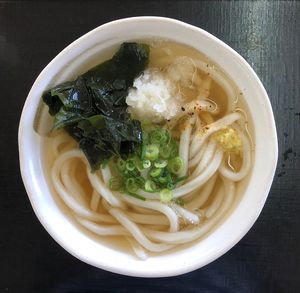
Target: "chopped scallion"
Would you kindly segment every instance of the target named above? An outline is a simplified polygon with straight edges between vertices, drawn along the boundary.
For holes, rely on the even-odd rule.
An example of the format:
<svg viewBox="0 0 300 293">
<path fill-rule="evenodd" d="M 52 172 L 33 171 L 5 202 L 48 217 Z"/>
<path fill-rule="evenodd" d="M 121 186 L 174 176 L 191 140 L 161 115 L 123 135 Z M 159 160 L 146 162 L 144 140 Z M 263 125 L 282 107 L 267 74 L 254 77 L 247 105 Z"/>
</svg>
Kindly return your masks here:
<svg viewBox="0 0 300 293">
<path fill-rule="evenodd" d="M 118 158 L 117 162 L 117 166 L 119 170 L 120 172 L 121 170 L 121 172 L 125 170 L 126 166 L 126 161 L 121 158 Z"/>
<path fill-rule="evenodd" d="M 112 190 L 120 190 L 123 186 L 123 181 L 121 177 L 111 177 L 109 180 L 109 188 Z"/>
<path fill-rule="evenodd" d="M 178 175 L 182 169 L 184 165 L 184 163 L 181 157 L 176 157 L 172 159 L 168 162 L 168 170 L 172 173 L 176 175 Z"/>
<path fill-rule="evenodd" d="M 147 169 L 151 167 L 151 161 L 147 159 L 142 161 L 142 165 L 144 169 Z"/>
<path fill-rule="evenodd" d="M 162 184 L 166 184 L 168 181 L 168 177 L 166 176 L 160 176 L 158 179 L 158 181 Z"/>
<path fill-rule="evenodd" d="M 135 178 L 135 181 L 138 186 L 138 187 L 143 188 L 144 188 L 145 184 L 145 179 L 141 176 L 139 176 Z"/>
<path fill-rule="evenodd" d="M 170 202 L 173 198 L 173 194 L 171 190 L 167 189 L 162 189 L 160 192 L 160 198 L 161 202 L 166 203 Z"/>
<path fill-rule="evenodd" d="M 155 162 L 154 161 L 154 166 L 157 168 L 165 168 L 167 166 L 168 162 L 167 160 L 159 160 Z"/>
<path fill-rule="evenodd" d="M 145 191 L 150 192 L 155 192 L 157 188 L 155 183 L 151 180 L 146 180 L 145 185 Z"/>
<path fill-rule="evenodd" d="M 128 192 L 135 193 L 139 188 L 139 187 L 134 178 L 128 178 L 127 180 L 126 178 L 125 185 L 126 189 Z"/>
<path fill-rule="evenodd" d="M 159 155 L 159 148 L 158 146 L 154 144 L 151 144 L 146 146 L 145 154 L 145 158 L 149 160 L 153 161 L 157 159 Z"/>
<path fill-rule="evenodd" d="M 162 169 L 160 168 L 153 168 L 149 173 L 151 177 L 157 177 L 162 173 Z"/>
<path fill-rule="evenodd" d="M 159 128 L 153 124 L 147 127 L 147 129 L 143 126 L 143 141 L 139 148 L 135 153 L 131 153 L 127 159 L 118 158 L 116 166 L 118 167 L 113 169 L 116 178 L 112 177 L 110 184 L 111 189 L 139 198 L 141 197 L 138 193 L 139 190 L 143 190 L 150 193 L 156 192 L 161 193 L 161 200 L 164 202 L 168 202 L 173 196 L 172 191 L 177 185 L 177 183 L 185 179 L 187 177 L 178 177 L 184 165 L 184 161 L 178 156 L 178 142 L 173 138 L 168 130 Z"/>
<path fill-rule="evenodd" d="M 175 184 L 174 183 L 170 181 L 170 182 L 167 183 L 167 188 L 171 190 L 173 190 L 175 188 Z"/>
<path fill-rule="evenodd" d="M 134 159 L 132 157 L 131 159 L 127 159 L 126 164 L 126 169 L 129 171 L 133 171 L 136 167 L 136 163 Z"/>
<path fill-rule="evenodd" d="M 150 134 L 150 137 L 151 143 L 155 144 L 159 144 L 161 145 L 167 142 L 169 138 L 169 134 L 167 130 L 165 129 L 155 129 L 157 130 L 153 130 Z"/>
<path fill-rule="evenodd" d="M 168 159 L 170 157 L 171 153 L 171 147 L 168 145 L 163 145 L 159 150 L 159 152 L 160 156 L 164 159 Z"/>
</svg>

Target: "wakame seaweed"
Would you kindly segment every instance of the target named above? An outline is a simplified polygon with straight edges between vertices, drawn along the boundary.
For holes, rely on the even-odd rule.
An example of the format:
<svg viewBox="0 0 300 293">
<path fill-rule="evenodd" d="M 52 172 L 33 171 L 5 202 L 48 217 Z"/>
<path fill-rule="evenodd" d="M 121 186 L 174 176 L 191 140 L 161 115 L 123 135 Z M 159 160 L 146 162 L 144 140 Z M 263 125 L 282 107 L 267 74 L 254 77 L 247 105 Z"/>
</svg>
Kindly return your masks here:
<svg viewBox="0 0 300 293">
<path fill-rule="evenodd" d="M 145 44 L 131 43 L 123 43 L 120 48 L 111 59 L 93 68 L 82 75 L 78 76 L 76 80 L 60 84 L 45 92 L 42 96 L 43 101 L 48 105 L 50 115 L 54 116 L 54 120 L 53 129 L 64 129 L 78 142 L 80 147 L 85 154 L 90 164 L 92 170 L 96 170 L 113 155 L 124 157 L 133 152 L 137 145 L 140 145 L 142 141 L 142 129 L 139 121 L 132 119 L 127 111 L 126 99 L 129 89 L 133 84 L 134 79 L 146 68 L 149 58 L 149 46 Z"/>
</svg>

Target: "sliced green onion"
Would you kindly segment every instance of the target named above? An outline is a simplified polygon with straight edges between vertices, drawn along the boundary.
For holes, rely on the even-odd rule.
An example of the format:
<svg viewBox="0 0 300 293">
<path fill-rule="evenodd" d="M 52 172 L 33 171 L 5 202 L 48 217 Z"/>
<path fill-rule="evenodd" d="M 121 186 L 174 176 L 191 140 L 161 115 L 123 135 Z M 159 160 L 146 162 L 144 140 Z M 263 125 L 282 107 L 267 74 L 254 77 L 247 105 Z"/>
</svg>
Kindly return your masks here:
<svg viewBox="0 0 300 293">
<path fill-rule="evenodd" d="M 177 175 L 178 174 L 179 174 L 182 169 L 184 165 L 184 163 L 181 157 L 176 157 L 172 159 L 168 162 L 168 170 L 172 173 Z"/>
<path fill-rule="evenodd" d="M 141 176 L 139 176 L 135 178 L 135 181 L 137 185 L 141 188 L 144 188 L 145 184 L 145 179 Z"/>
<path fill-rule="evenodd" d="M 171 189 L 172 190 L 176 187 L 177 183 L 185 179 L 186 177 L 178 177 L 184 165 L 183 160 L 179 157 L 178 152 L 179 151 L 178 142 L 173 138 L 167 129 L 160 129 L 152 124 L 147 129 L 143 128 L 143 142 L 141 147 L 137 149 L 130 157 L 125 160 L 119 158 L 116 162 L 114 171 L 120 174 L 110 180 L 110 187 L 114 190 L 142 199 L 144 198 L 137 194 L 139 189 L 141 189 L 147 192 L 155 192 L 162 193 L 162 201 L 167 202 L 173 197 Z"/>
<path fill-rule="evenodd" d="M 149 135 L 148 132 L 144 131 L 142 133 L 143 142 L 144 142 L 148 143 L 149 139 Z"/>
<path fill-rule="evenodd" d="M 146 146 L 145 154 L 145 158 L 149 160 L 153 161 L 157 159 L 159 154 L 159 150 L 158 146 L 154 144 L 151 144 Z"/>
<path fill-rule="evenodd" d="M 160 192 L 160 201 L 164 203 L 166 203 L 170 202 L 173 198 L 173 194 L 171 190 L 167 189 L 162 189 Z"/>
<path fill-rule="evenodd" d="M 155 162 L 154 165 L 156 168 L 163 168 L 167 166 L 168 162 L 167 160 L 159 160 Z"/>
<path fill-rule="evenodd" d="M 147 159 L 142 161 L 142 165 L 144 169 L 147 169 L 151 167 L 151 161 Z"/>
<path fill-rule="evenodd" d="M 170 157 L 171 153 L 171 147 L 168 145 L 163 145 L 159 150 L 159 152 L 160 156 L 164 159 L 168 159 Z"/>
<path fill-rule="evenodd" d="M 168 177 L 166 176 L 160 176 L 158 179 L 159 183 L 164 184 L 168 182 Z"/>
<path fill-rule="evenodd" d="M 147 132 L 143 131 L 142 135 L 143 139 L 142 145 L 141 148 L 141 152 L 140 156 L 142 160 L 143 159 L 145 158 L 146 150 L 147 145 L 149 140 L 149 136 Z"/>
<path fill-rule="evenodd" d="M 136 178 L 134 177 L 139 176 L 140 172 L 136 169 L 135 169 L 131 171 L 127 170 L 125 170 L 122 175 L 127 178 Z"/>
<path fill-rule="evenodd" d="M 123 181 L 121 177 L 111 177 L 109 180 L 109 187 L 110 189 L 115 191 L 120 190 L 123 186 Z"/>
<path fill-rule="evenodd" d="M 143 142 L 143 143 L 141 147 L 141 159 L 144 159 L 145 157 L 147 145 Z"/>
<path fill-rule="evenodd" d="M 161 146 L 159 150 L 160 151 L 160 155 L 163 159 L 167 159 L 172 158 L 178 155 L 178 146 L 177 142 L 173 139 L 171 139 L 169 143 Z"/>
<path fill-rule="evenodd" d="M 126 178 L 125 185 L 126 189 L 128 192 L 135 193 L 139 188 L 139 187 L 136 182 L 134 178 L 128 178 L 127 180 Z"/>
<path fill-rule="evenodd" d="M 136 167 L 139 172 L 143 172 L 142 171 L 151 167 L 151 161 L 149 160 L 139 160 L 137 157 L 136 162 Z"/>
<path fill-rule="evenodd" d="M 118 170 L 122 172 L 123 171 L 125 170 L 126 166 L 126 161 L 121 158 L 118 158 L 117 163 Z"/>
<path fill-rule="evenodd" d="M 172 182 L 168 182 L 167 185 L 167 187 L 169 190 L 173 190 L 174 189 L 176 185 Z"/>
<path fill-rule="evenodd" d="M 169 134 L 167 130 L 163 129 L 156 129 L 150 133 L 150 137 L 151 143 L 156 144 L 161 144 L 161 145 L 167 142 L 169 138 Z"/>
<path fill-rule="evenodd" d="M 136 164 L 135 165 L 137 166 L 135 166 L 138 171 L 141 172 L 143 170 L 144 170 L 142 163 L 140 160 L 136 160 Z"/>
<path fill-rule="evenodd" d="M 149 173 L 150 176 L 153 177 L 157 177 L 162 173 L 162 169 L 160 168 L 153 168 Z"/>
<path fill-rule="evenodd" d="M 179 148 L 177 141 L 173 138 L 172 137 L 169 144 L 170 146 L 170 158 L 172 158 L 178 156 Z"/>
<path fill-rule="evenodd" d="M 146 199 L 142 196 L 135 193 L 130 192 L 126 192 L 126 195 L 128 195 L 135 198 L 145 201 Z"/>
<path fill-rule="evenodd" d="M 136 163 L 135 159 L 131 158 L 129 159 L 127 159 L 126 164 L 126 169 L 129 171 L 133 171 L 136 167 Z"/>
<path fill-rule="evenodd" d="M 145 191 L 150 192 L 155 192 L 157 189 L 156 184 L 151 180 L 146 180 L 145 185 Z"/>
<path fill-rule="evenodd" d="M 162 173 L 158 178 L 158 182 L 160 183 L 161 188 L 163 188 L 167 187 L 167 185 L 170 181 L 172 184 L 173 180 L 172 177 L 170 173 L 167 169 L 168 168 L 164 168 Z"/>
</svg>

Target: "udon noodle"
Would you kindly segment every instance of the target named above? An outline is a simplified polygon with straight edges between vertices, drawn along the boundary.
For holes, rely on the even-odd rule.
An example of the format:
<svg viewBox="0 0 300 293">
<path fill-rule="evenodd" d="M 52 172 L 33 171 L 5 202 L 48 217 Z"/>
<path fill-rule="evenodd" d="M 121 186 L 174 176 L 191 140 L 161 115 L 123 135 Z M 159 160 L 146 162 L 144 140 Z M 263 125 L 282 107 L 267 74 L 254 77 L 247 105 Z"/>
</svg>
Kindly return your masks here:
<svg viewBox="0 0 300 293">
<path fill-rule="evenodd" d="M 108 183 L 112 173 L 110 163 L 93 173 L 85 156 L 76 143 L 65 131 L 57 131 L 52 133 L 46 142 L 47 154 L 50 165 L 50 180 L 56 192 L 81 226 L 93 233 L 103 236 L 122 236 L 126 238 L 134 253 L 141 259 L 146 259 L 149 252 L 159 253 L 190 242 L 205 236 L 221 221 L 231 208 L 235 199 L 237 186 L 249 173 L 251 168 L 252 142 L 247 126 L 248 122 L 243 110 L 239 110 L 240 104 L 236 102 L 237 92 L 233 85 L 215 66 L 200 58 L 193 50 L 182 45 L 166 43 L 166 45 L 154 47 L 150 62 L 150 66 L 161 68 L 166 71 L 171 63 L 175 66 L 180 66 L 181 62 L 189 62 L 193 68 L 193 72 L 190 78 L 191 88 L 178 88 L 185 96 L 189 96 L 196 89 L 200 98 L 190 100 L 185 106 L 185 114 L 193 109 L 198 108 L 197 114 L 188 115 L 184 128 L 176 128 L 176 121 L 170 121 L 170 128 L 178 138 L 179 154 L 185 164 L 179 175 L 188 177 L 184 181 L 177 185 L 173 191 L 173 201 L 166 203 L 160 201 L 159 193 L 155 192 L 150 193 L 142 190 L 138 193 L 147 200 L 141 200 L 110 189 Z M 239 157 L 228 154 L 217 142 L 214 135 L 229 125 L 236 132 L 242 141 L 242 151 Z M 180 114 L 176 119 L 180 119 Z"/>
</svg>

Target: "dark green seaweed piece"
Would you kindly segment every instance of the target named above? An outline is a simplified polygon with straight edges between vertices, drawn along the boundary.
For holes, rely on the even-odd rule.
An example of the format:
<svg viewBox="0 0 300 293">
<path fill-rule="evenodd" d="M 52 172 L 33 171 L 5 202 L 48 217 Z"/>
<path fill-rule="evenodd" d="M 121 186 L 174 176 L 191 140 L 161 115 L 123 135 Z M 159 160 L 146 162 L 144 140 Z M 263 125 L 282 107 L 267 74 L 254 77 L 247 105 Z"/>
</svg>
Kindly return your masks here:
<svg viewBox="0 0 300 293">
<path fill-rule="evenodd" d="M 79 122 L 77 127 L 82 130 L 82 133 L 85 138 L 95 141 L 97 148 L 103 151 L 109 152 L 118 156 L 126 155 L 130 153 L 130 149 L 133 149 L 135 143 L 139 144 L 142 139 L 140 126 L 138 121 L 129 119 L 127 120 L 116 120 L 106 116 L 102 115 L 97 115 L 84 119 Z"/>
<path fill-rule="evenodd" d="M 146 68 L 149 58 L 149 46 L 144 44 L 132 43 L 123 43 L 118 51 L 112 58 L 97 66 L 80 76 L 74 81 L 62 83 L 45 92 L 42 97 L 44 102 L 49 106 L 49 112 L 54 118 L 53 130 L 63 128 L 78 142 L 80 147 L 85 154 L 93 171 L 99 169 L 100 165 L 108 161 L 112 155 L 124 157 L 133 152 L 142 142 L 142 132 L 140 122 L 131 118 L 127 110 L 126 98 L 135 78 Z"/>
</svg>

